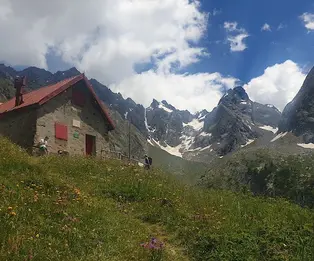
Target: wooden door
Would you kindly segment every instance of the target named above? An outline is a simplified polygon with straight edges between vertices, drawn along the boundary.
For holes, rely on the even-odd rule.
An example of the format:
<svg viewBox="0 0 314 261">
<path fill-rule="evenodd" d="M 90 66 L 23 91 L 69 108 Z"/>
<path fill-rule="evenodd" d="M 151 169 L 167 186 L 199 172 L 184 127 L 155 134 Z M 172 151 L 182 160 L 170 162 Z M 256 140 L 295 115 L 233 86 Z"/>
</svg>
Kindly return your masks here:
<svg viewBox="0 0 314 261">
<path fill-rule="evenodd" d="M 95 149 L 96 141 L 96 137 L 91 135 L 86 134 L 85 143 L 86 151 L 86 155 L 90 156 L 95 155 Z"/>
</svg>

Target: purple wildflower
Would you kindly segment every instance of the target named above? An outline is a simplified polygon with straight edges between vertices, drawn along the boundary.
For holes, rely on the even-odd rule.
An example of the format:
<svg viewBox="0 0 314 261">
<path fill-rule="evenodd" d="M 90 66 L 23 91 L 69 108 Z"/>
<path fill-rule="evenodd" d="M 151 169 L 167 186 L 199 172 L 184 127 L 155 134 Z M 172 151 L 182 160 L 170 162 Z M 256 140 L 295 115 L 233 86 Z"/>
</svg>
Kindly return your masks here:
<svg viewBox="0 0 314 261">
<path fill-rule="evenodd" d="M 163 248 L 164 247 L 164 243 L 160 241 L 159 241 L 155 238 L 154 237 L 149 241 L 151 242 L 141 243 L 140 245 L 145 248 L 153 250 L 159 250 Z"/>
</svg>

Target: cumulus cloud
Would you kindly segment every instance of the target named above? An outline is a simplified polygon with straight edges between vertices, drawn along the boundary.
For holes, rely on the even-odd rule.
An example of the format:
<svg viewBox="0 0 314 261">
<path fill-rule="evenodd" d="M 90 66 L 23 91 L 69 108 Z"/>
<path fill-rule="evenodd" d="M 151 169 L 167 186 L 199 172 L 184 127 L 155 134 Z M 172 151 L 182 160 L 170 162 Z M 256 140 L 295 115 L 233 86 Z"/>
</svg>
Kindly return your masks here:
<svg viewBox="0 0 314 261">
<path fill-rule="evenodd" d="M 244 32 L 246 31 L 242 28 L 238 28 L 238 23 L 236 22 L 225 22 L 224 24 L 224 28 L 225 28 L 227 32 Z"/>
<path fill-rule="evenodd" d="M 224 25 L 224 27 L 227 33 L 227 40 L 229 41 L 230 47 L 231 52 L 238 52 L 243 51 L 248 48 L 247 47 L 244 41 L 249 35 L 244 28 L 239 28 L 237 22 L 225 22 Z"/>
<path fill-rule="evenodd" d="M 258 77 L 253 79 L 247 84 L 244 87 L 251 99 L 264 104 L 272 104 L 282 111 L 287 103 L 291 101 L 295 96 L 301 87 L 306 76 L 302 71 L 302 70 L 297 64 L 290 60 L 288 60 L 280 64 L 276 64 L 265 69 L 264 74 Z"/>
<path fill-rule="evenodd" d="M 314 30 L 314 14 L 310 13 L 306 13 L 308 12 L 304 13 L 299 17 L 303 20 L 305 27 L 309 30 Z"/>
<path fill-rule="evenodd" d="M 262 26 L 261 31 L 271 31 L 271 26 L 269 24 L 266 23 Z"/>
<path fill-rule="evenodd" d="M 47 67 L 46 56 L 49 50 L 53 49 L 63 60 L 84 70 L 93 76 L 103 76 L 103 79 L 109 82 L 120 80 L 127 76 L 134 74 L 134 64 L 153 61 L 162 64 L 162 70 L 169 70 L 173 64 L 180 68 L 195 62 L 205 53 L 201 47 L 194 47 L 202 36 L 207 24 L 207 14 L 200 12 L 199 1 L 177 0 L 121 0 L 117 1 L 109 0 L 95 0 L 91 2 L 80 0 L 71 0 L 67 1 L 59 0 L 53 1 L 45 0 L 41 1 L 31 0 L 26 2 L 22 0 L 0 0 L 0 29 L 2 42 L 0 50 L 0 57 L 11 64 L 35 65 L 41 67 Z"/>
<path fill-rule="evenodd" d="M 111 86 L 115 91 L 120 92 L 136 100 L 145 106 L 149 106 L 151 101 L 145 97 L 153 97 L 160 101 L 166 97 L 168 102 L 183 110 L 188 109 L 192 112 L 199 111 L 203 109 L 212 110 L 217 104 L 222 95 L 221 94 L 221 89 L 228 89 L 234 87 L 238 79 L 231 77 L 224 77 L 218 73 L 214 73 L 210 74 L 206 73 L 180 75 L 176 74 L 160 74 L 151 70 L 140 74 L 134 75 L 133 77 L 126 79 L 119 83 Z"/>
<path fill-rule="evenodd" d="M 57 0 L 53 1 L 45 0 L 0 0 L 0 27 L 1 37 L 0 58 L 11 65 L 31 65 L 47 69 L 47 55 L 51 50 L 65 62 L 85 72 L 88 77 L 92 77 L 109 86 L 115 91 L 120 91 L 123 95 L 132 97 L 135 101 L 147 104 L 155 97 L 161 99 L 168 99 L 176 106 L 193 110 L 205 108 L 210 109 L 219 99 L 219 87 L 232 87 L 233 79 L 216 74 L 198 74 L 194 75 L 178 74 L 178 70 L 197 62 L 203 57 L 210 54 L 198 44 L 205 32 L 208 21 L 208 14 L 202 12 L 199 0 L 95 0 L 91 1 L 77 0 Z M 142 64 L 150 64 L 151 70 L 138 75 L 134 68 Z M 220 14 L 218 10 L 214 10 L 212 16 Z M 201 102 L 201 95 L 207 99 Z"/>
</svg>

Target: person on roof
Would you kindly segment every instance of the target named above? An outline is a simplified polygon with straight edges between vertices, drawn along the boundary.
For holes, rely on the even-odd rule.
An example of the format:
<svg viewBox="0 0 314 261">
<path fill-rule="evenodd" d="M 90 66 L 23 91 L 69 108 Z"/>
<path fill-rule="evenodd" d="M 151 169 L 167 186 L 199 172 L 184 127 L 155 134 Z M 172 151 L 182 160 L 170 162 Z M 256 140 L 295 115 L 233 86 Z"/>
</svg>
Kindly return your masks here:
<svg viewBox="0 0 314 261">
<path fill-rule="evenodd" d="M 49 137 L 47 135 L 45 138 L 40 140 L 39 143 L 39 149 L 42 155 L 43 154 L 48 154 L 48 148 L 47 150 Z"/>
</svg>

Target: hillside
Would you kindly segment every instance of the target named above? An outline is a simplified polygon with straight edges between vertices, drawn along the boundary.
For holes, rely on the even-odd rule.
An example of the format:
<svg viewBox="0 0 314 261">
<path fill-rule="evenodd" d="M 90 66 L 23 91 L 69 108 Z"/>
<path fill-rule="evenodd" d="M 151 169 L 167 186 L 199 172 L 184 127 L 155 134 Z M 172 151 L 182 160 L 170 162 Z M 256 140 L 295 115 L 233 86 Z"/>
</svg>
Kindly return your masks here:
<svg viewBox="0 0 314 261">
<path fill-rule="evenodd" d="M 159 170 L 147 172 L 137 167 L 120 165 L 120 162 L 106 162 L 85 158 L 58 157 L 32 158 L 4 139 L 0 139 L 0 231 L 0 260 L 72 260 L 111 260 L 116 261 L 137 260 L 161 260 L 170 261 L 198 260 L 314 260 L 314 241 L 313 212 L 284 200 L 253 197 L 248 195 L 214 190 L 206 191 L 184 185 Z M 140 244 L 148 241 L 153 236 L 165 244 L 160 252 L 143 248 Z"/>
<path fill-rule="evenodd" d="M 303 206 L 314 208 L 314 153 L 302 151 L 303 153 L 297 152 L 293 154 L 289 151 L 289 147 L 285 147 L 289 153 L 279 152 L 276 148 L 248 149 L 235 153 L 229 157 L 220 160 L 213 163 L 208 171 L 202 178 L 199 184 L 208 188 L 223 189 L 238 191 L 248 191 L 255 195 L 275 197 L 283 197 L 288 199 Z"/>
<path fill-rule="evenodd" d="M 2 103 L 13 97 L 14 97 L 15 94 L 13 84 L 10 80 L 3 78 L 2 79 L 0 75 L 0 102 Z"/>
<path fill-rule="evenodd" d="M 201 162 L 189 161 L 185 159 L 172 155 L 161 149 L 157 147 L 149 145 L 148 148 L 148 154 L 153 158 L 154 162 L 154 166 L 164 171 L 169 172 L 182 181 L 188 182 L 190 184 L 194 184 L 198 181 L 201 176 L 205 174 L 209 166 L 208 164 Z"/>
</svg>

